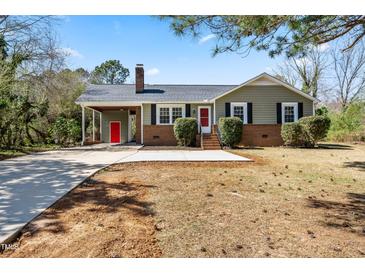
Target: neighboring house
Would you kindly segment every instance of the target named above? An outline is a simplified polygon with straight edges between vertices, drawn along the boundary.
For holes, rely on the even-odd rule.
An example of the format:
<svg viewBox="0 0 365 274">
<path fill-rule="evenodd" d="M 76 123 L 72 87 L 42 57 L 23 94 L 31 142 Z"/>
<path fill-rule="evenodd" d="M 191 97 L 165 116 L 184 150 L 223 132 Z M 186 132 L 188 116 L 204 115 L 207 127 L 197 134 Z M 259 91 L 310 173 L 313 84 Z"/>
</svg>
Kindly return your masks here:
<svg viewBox="0 0 365 274">
<path fill-rule="evenodd" d="M 85 142 L 85 108 L 94 110 L 93 115 L 95 120 L 95 111 L 100 113 L 101 123 L 99 135 L 102 142 L 121 143 L 132 141 L 132 127 L 135 122 L 135 140 L 137 144 L 152 145 L 176 145 L 176 141 L 173 131 L 173 124 L 176 118 L 183 117 L 194 117 L 198 119 L 199 129 L 205 137 L 212 133 L 211 138 L 217 131 L 217 124 L 220 117 L 239 116 L 244 122 L 241 145 L 273 146 L 282 145 L 282 139 L 280 135 L 281 124 L 298 120 L 300 117 L 313 115 L 315 98 L 266 73 L 261 74 L 239 85 L 144 85 L 144 65 L 136 65 L 136 84 L 110 85 L 89 85 L 86 90 L 75 102 L 82 107 L 83 119 L 83 142 Z"/>
</svg>

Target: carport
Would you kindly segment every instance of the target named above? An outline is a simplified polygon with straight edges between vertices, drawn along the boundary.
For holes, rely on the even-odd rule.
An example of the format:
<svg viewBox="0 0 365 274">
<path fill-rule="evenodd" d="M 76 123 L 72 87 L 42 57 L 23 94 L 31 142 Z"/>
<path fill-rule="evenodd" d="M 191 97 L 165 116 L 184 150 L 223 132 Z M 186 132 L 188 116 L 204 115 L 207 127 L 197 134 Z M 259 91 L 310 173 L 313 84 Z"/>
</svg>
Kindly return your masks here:
<svg viewBox="0 0 365 274">
<path fill-rule="evenodd" d="M 143 139 L 142 138 L 141 121 L 142 123 L 143 116 L 141 111 L 142 105 L 105 106 L 95 103 L 92 105 L 81 105 L 82 111 L 82 145 L 91 144 L 102 143 L 102 142 L 106 143 L 123 144 L 133 142 L 137 144 L 141 144 Z M 88 135 L 87 128 L 87 118 L 86 111 L 88 110 L 92 111 L 91 126 L 91 134 Z"/>
</svg>

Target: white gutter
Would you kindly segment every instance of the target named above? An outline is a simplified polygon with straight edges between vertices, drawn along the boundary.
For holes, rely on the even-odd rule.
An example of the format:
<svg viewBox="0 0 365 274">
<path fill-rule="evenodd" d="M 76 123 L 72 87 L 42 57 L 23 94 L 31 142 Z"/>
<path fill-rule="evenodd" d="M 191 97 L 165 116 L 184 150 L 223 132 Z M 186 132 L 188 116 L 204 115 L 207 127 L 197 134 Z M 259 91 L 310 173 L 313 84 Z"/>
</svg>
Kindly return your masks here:
<svg viewBox="0 0 365 274">
<path fill-rule="evenodd" d="M 141 104 L 141 142 L 142 146 L 144 142 L 144 138 L 143 123 L 143 104 Z"/>
</svg>

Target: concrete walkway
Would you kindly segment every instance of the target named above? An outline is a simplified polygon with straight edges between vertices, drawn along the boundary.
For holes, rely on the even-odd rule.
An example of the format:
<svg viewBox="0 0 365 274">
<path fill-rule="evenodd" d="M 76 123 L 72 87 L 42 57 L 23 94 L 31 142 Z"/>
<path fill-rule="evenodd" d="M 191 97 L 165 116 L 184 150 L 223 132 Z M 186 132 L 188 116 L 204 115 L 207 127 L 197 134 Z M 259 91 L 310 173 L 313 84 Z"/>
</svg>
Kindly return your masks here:
<svg viewBox="0 0 365 274">
<path fill-rule="evenodd" d="M 122 159 L 118 161 L 119 163 L 128 162 L 154 161 L 243 161 L 241 162 L 251 161 L 250 159 L 220 150 L 168 150 L 160 151 L 144 150 L 140 150 L 136 153 Z"/>
<path fill-rule="evenodd" d="M 101 146 L 94 146 L 96 147 L 75 148 L 41 153 L 0 161 L 0 243 L 2 243 L 16 234 L 22 227 L 89 176 L 98 170 L 113 163 L 135 162 L 142 161 L 249 161 L 249 159 L 226 152 L 217 150 L 213 151 L 207 151 L 201 150 L 197 151 L 177 150 L 154 151 L 150 150 L 138 150 L 134 148 L 123 149 L 123 147 L 112 148 Z"/>
</svg>

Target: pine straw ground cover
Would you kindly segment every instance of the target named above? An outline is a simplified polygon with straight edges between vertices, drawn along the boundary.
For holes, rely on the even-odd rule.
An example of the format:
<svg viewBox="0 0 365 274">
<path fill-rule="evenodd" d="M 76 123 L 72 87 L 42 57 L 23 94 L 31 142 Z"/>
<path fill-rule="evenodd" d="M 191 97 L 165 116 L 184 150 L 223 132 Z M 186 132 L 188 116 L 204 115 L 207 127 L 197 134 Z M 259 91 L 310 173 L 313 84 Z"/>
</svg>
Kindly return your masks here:
<svg viewBox="0 0 365 274">
<path fill-rule="evenodd" d="M 353 145 L 349 146 L 329 146 L 319 149 L 272 148 L 235 150 L 231 152 L 255 159 L 254 163 L 139 163 L 114 165 L 98 173 L 58 202 L 27 227 L 16 244 L 19 248 L 3 252 L 2 257 L 195 257 L 365 257 L 365 145 Z"/>
</svg>

